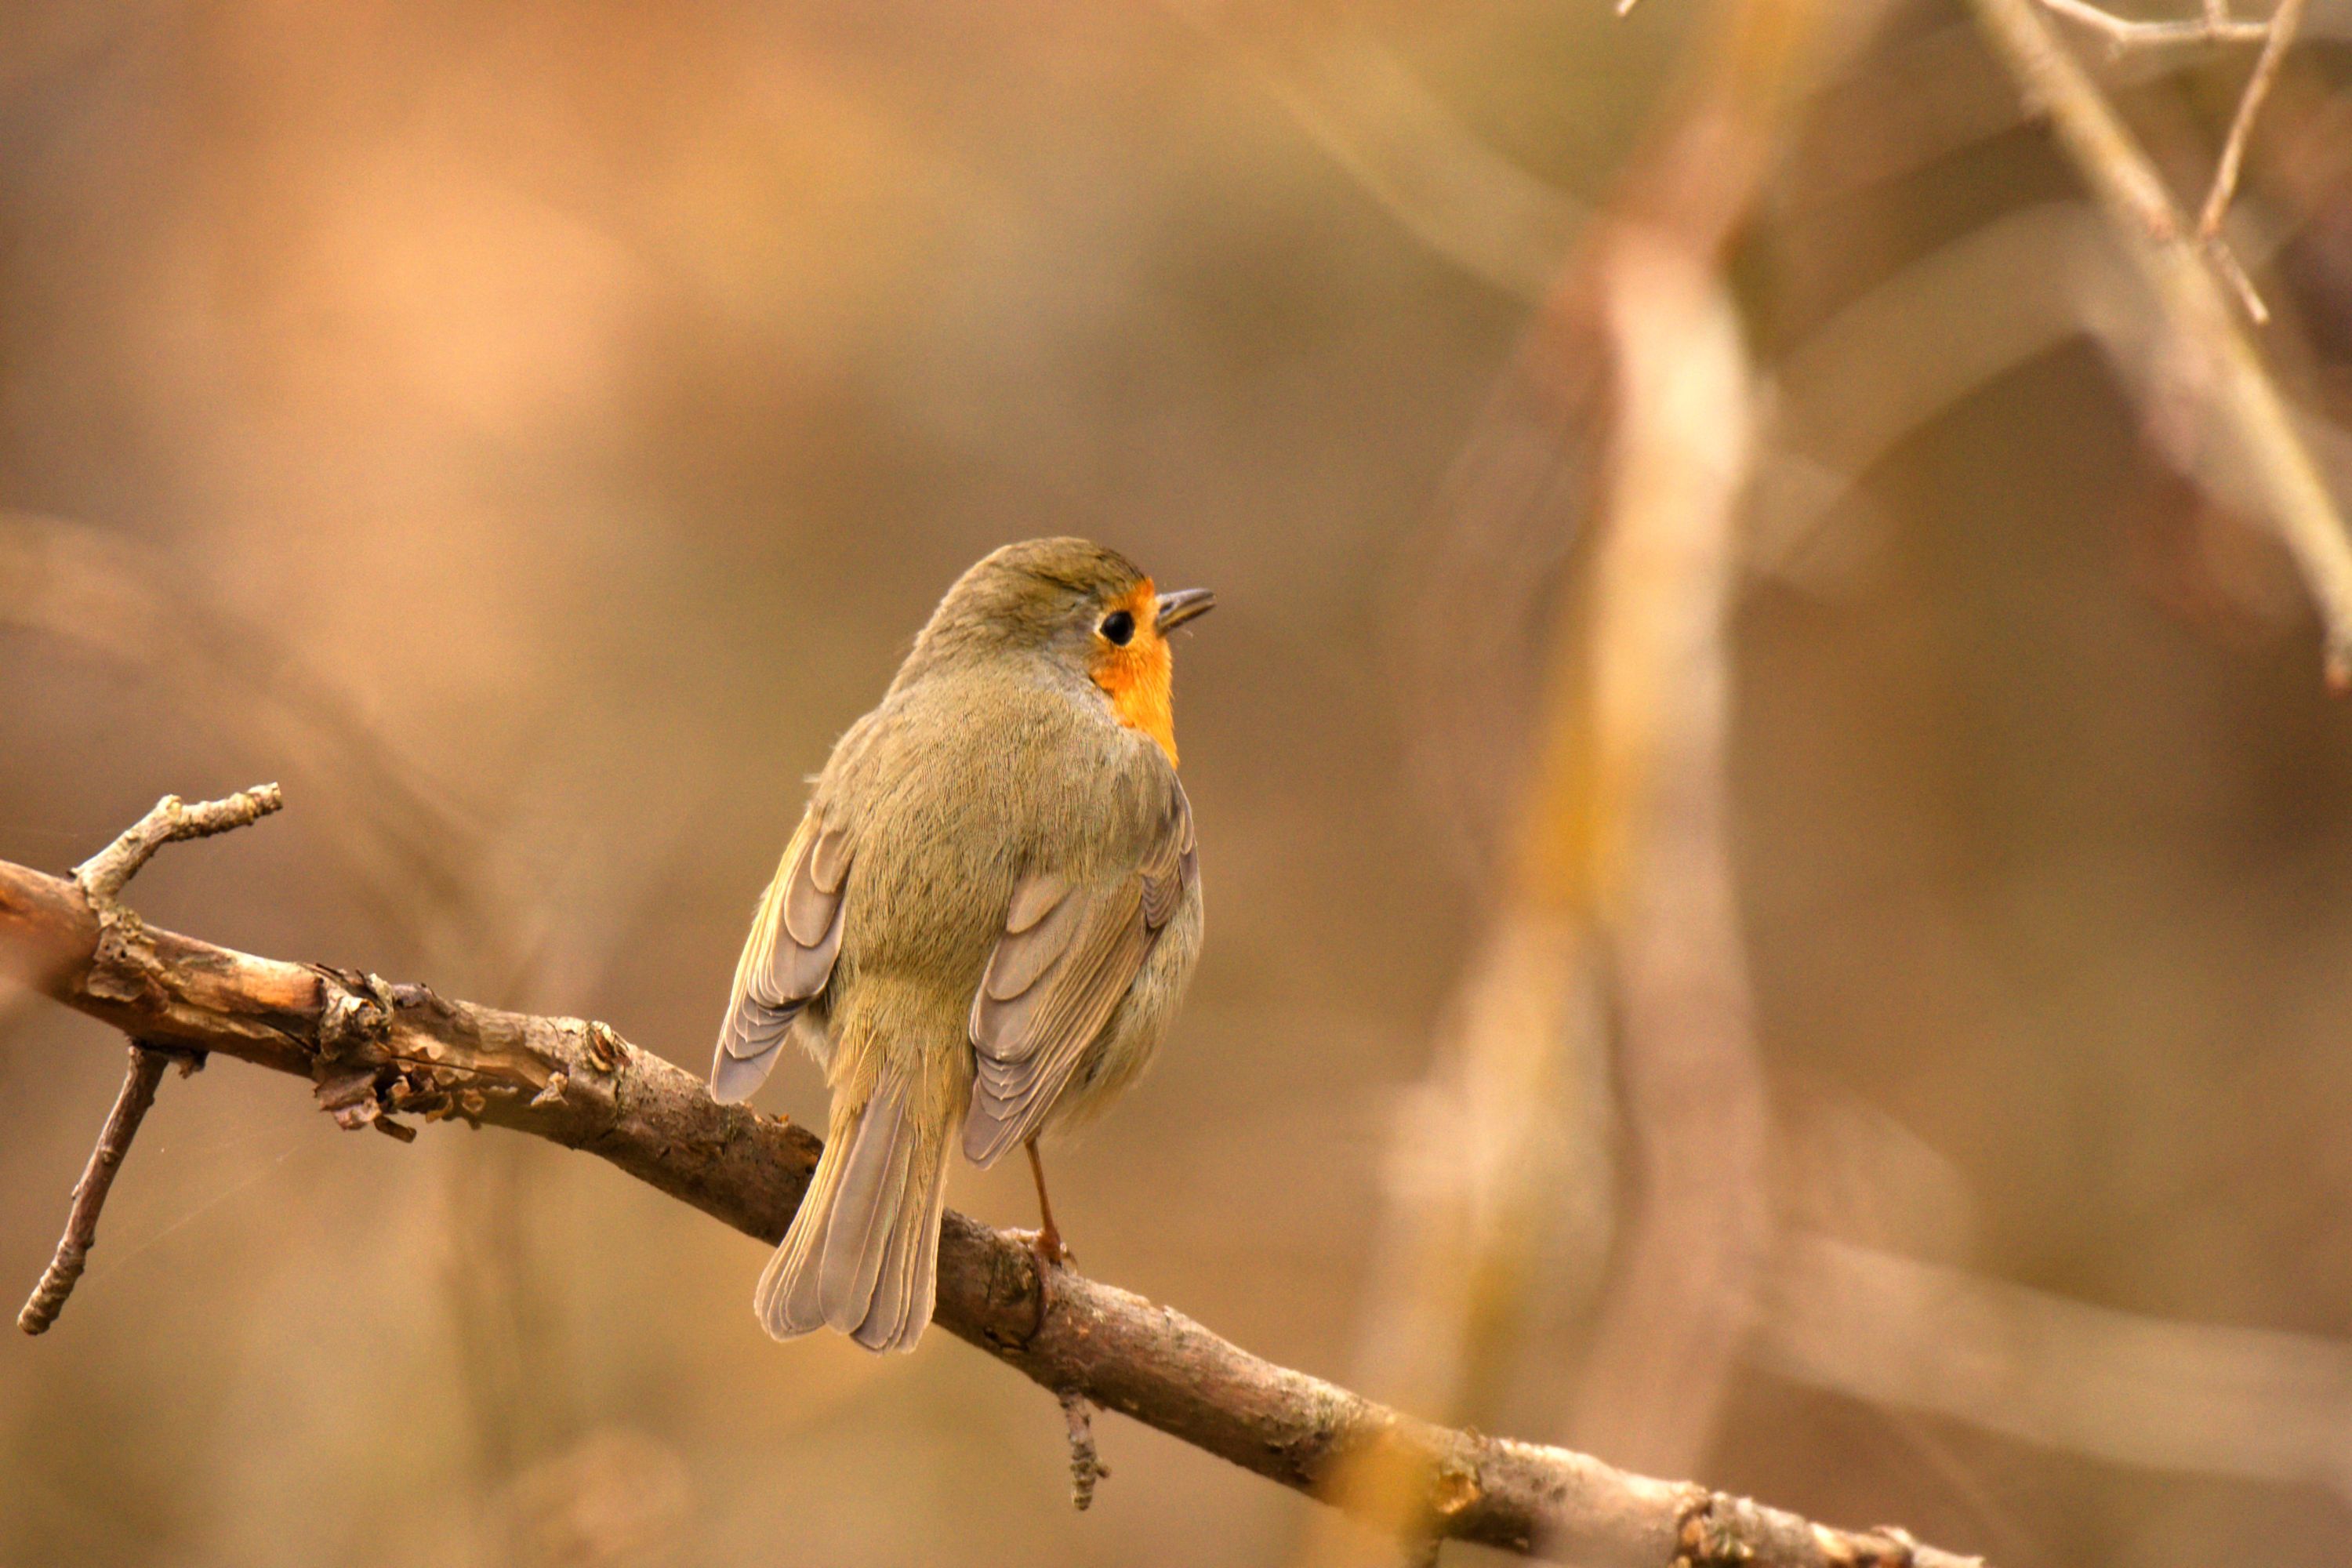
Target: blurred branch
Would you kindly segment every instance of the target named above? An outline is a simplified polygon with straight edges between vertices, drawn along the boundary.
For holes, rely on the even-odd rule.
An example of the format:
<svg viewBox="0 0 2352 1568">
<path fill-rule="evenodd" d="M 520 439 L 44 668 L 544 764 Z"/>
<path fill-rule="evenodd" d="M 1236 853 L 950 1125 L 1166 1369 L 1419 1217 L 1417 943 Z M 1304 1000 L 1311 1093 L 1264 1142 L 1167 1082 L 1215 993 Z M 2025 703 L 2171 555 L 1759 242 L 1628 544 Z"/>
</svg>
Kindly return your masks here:
<svg viewBox="0 0 2352 1568">
<path fill-rule="evenodd" d="M 583 1150 L 761 1240 L 781 1238 L 803 1193 L 822 1146 L 807 1131 L 740 1105 L 719 1106 L 698 1078 L 627 1043 L 604 1024 L 486 1008 L 363 973 L 253 956 L 127 921 L 109 929 L 76 884 L 0 861 L 0 954 L 52 998 L 147 1041 L 220 1053 L 311 1080 L 320 1102 L 347 1128 L 389 1122 L 396 1113 L 497 1124 Z M 1281 1483 L 1318 1495 L 1339 1466 L 1370 1450 L 1408 1455 L 1432 1485 L 1429 1507 L 1444 1535 L 1526 1552 L 1537 1546 L 1591 1564 L 1745 1564 L 1757 1568 L 1951 1568 L 1965 1561 L 1894 1531 L 1843 1532 L 1697 1486 L 1634 1477 L 1573 1452 L 1433 1426 L 1247 1353 L 1172 1310 L 1071 1272 L 1043 1300 L 1032 1256 L 1019 1239 L 950 1212 L 941 1240 L 937 1321 L 1060 1395 L 1074 1392 Z"/>
<path fill-rule="evenodd" d="M 1783 357 L 1777 368 L 1771 437 L 1779 455 L 1759 478 L 1749 555 L 1755 570 L 1802 580 L 1808 555 L 1825 550 L 1826 527 L 1836 510 L 1856 500 L 1862 480 L 1907 436 L 1999 377 L 2074 340 L 2085 339 L 2098 350 L 2144 417 L 2144 432 L 2161 458 L 2218 502 L 2253 520 L 2263 515 L 2267 493 L 2237 447 L 2211 442 L 2182 401 L 2178 357 L 2161 318 L 2152 320 L 2140 279 L 2119 253 L 2111 229 L 2088 203 L 2063 199 L 2014 209 L 1909 264 L 1829 318 Z M 2325 481 L 2338 489 L 2352 482 L 2352 436 L 2301 403 L 2289 411 Z"/>
<path fill-rule="evenodd" d="M 2325 622 L 2328 679 L 2338 687 L 2352 683 L 2352 540 L 2283 399 L 2221 292 L 2205 247 L 2196 242 L 2155 170 L 2107 100 L 2050 31 L 2033 0 L 1972 0 L 1979 24 L 2029 96 L 2049 113 L 2063 145 L 2098 199 L 2151 289 L 2185 365 L 2181 374 L 2233 434 L 2270 515 L 2297 562 Z"/>
<path fill-rule="evenodd" d="M 2278 0 L 2277 8 L 2267 26 L 2264 46 L 2241 99 L 2197 227 L 2200 239 L 2210 242 L 2216 239 L 2236 188 L 2250 132 L 2298 30 L 2308 0 Z"/>
<path fill-rule="evenodd" d="M 1737 311 L 1709 253 L 1629 249 L 1619 264 L 1610 305 L 1623 403 L 1612 442 L 1611 492 L 1594 567 L 1590 700 L 1596 767 L 1614 775 L 1598 788 L 1585 847 L 1598 864 L 1581 876 L 1609 947 L 1622 1028 L 1616 1061 L 1632 1180 L 1628 1223 L 1595 1322 L 1568 1429 L 1572 1440 L 1642 1468 L 1685 1469 L 1705 1460 L 1754 1311 L 1770 1231 L 1767 1098 L 1753 1037 L 1746 950 L 1732 864 L 1727 756 L 1734 683 L 1730 623 L 1739 579 L 1738 507 L 1750 465 L 1755 398 Z"/>
<path fill-rule="evenodd" d="M 1784 1377 L 1863 1400 L 1940 1415 L 2016 1438 L 2120 1463 L 2274 1482 L 2318 1482 L 2352 1498 L 2352 1345 L 2304 1335 L 2180 1322 L 2123 1312 L 1814 1235 L 1792 1237 L 1778 1261 L 1754 1359 Z"/>
<path fill-rule="evenodd" d="M 16 626 L 89 648 L 230 721 L 257 752 L 285 761 L 352 806 L 361 832 L 332 833 L 328 841 L 356 878 L 372 910 L 428 954 L 480 962 L 485 979 L 500 979 L 501 955 L 481 952 L 486 935 L 504 941 L 511 924 L 487 886 L 491 841 L 475 814 L 377 734 L 351 694 L 320 676 L 268 626 L 236 614 L 202 588 L 202 575 L 167 552 L 87 524 L 0 508 L 0 626 Z"/>
<path fill-rule="evenodd" d="M 2116 49 L 2204 43 L 2260 41 L 2270 35 L 2269 23 L 2231 20 L 2223 5 L 2209 0 L 2201 16 L 2192 19 L 2156 21 L 2125 19 L 2084 0 L 2041 0 L 2050 11 L 2099 33 Z"/>
<path fill-rule="evenodd" d="M 1258 45 L 1205 8 L 1169 0 L 1170 8 L 1233 54 L 1307 133 L 1359 186 L 1427 248 L 1504 293 L 1536 301 L 1548 289 L 1583 216 L 1577 203 L 1486 145 L 1392 54 L 1368 39 L 1307 37 L 1294 45 Z"/>
<path fill-rule="evenodd" d="M 1796 576 L 1834 510 L 1853 500 L 1863 479 L 1906 437 L 1967 396 L 2061 344 L 2088 334 L 2112 355 L 2137 387 L 2147 344 L 2121 342 L 2115 319 L 2124 313 L 2104 303 L 2131 283 L 2095 211 L 2071 198 L 2013 209 L 1908 264 L 1828 318 L 1783 355 L 1773 374 L 1777 394 L 1769 432 L 1781 460 L 1762 469 L 1752 509 L 1750 563 L 1759 572 Z"/>
<path fill-rule="evenodd" d="M 1433 569 L 1412 584 L 1431 764 L 1492 799 L 1498 777 L 1517 785 L 1517 800 L 1450 815 L 1516 816 L 1488 869 L 1492 923 L 1398 1131 L 1359 1368 L 1463 1419 L 1483 1413 L 1541 1290 L 1539 1258 L 1556 1232 L 1581 1246 L 1569 1268 L 1605 1289 L 1570 1430 L 1580 1443 L 1658 1468 L 1692 1468 L 1705 1455 L 1749 1321 L 1769 1222 L 1763 1096 L 1748 1037 L 1745 963 L 1726 851 L 1723 744 L 1731 698 L 1727 621 L 1737 580 L 1737 507 L 1751 455 L 1755 391 L 1724 258 L 1762 189 L 1807 86 L 1872 11 L 1790 0 L 1738 0 L 1708 29 L 1658 132 L 1626 166 L 1616 196 L 1554 282 L 1439 500 Z M 1620 1255 L 1608 1258 L 1612 1131 L 1622 1121 L 1630 1193 Z M 1477 731 L 1537 737 L 1530 767 L 1496 766 L 1490 747 L 1451 743 Z M 1534 678 L 1543 685 L 1532 721 L 1491 710 Z M 1365 1474 L 1350 1493 L 1399 1501 L 1399 1478 Z M 1612 996 L 1622 1004 L 1612 1085 L 1606 1020 Z"/>
</svg>

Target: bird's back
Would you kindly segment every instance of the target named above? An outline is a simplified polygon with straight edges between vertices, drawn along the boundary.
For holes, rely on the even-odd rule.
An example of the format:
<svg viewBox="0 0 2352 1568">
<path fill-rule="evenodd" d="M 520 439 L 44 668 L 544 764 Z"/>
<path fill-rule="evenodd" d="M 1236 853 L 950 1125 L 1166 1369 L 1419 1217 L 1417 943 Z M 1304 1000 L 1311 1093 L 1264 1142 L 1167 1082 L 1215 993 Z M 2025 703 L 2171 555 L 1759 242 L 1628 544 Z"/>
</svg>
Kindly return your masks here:
<svg viewBox="0 0 2352 1568">
<path fill-rule="evenodd" d="M 900 687 L 844 738 L 819 780 L 814 802 L 828 817 L 854 801 L 852 881 L 833 987 L 835 1001 L 876 980 L 912 993 L 960 1032 L 1020 876 L 1041 868 L 1077 877 L 1135 862 L 1164 816 L 1173 772 L 1154 745 L 1113 721 L 1097 694 L 1035 670 L 948 674 Z"/>
</svg>

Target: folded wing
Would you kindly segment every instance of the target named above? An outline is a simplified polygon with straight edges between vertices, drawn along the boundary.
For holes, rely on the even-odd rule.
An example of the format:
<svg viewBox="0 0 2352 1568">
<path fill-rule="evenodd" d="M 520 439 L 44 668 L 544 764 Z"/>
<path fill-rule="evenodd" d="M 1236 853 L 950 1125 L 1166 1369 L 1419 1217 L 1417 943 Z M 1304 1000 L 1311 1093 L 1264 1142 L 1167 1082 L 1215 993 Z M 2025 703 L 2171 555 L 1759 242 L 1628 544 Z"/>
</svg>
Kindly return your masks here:
<svg viewBox="0 0 2352 1568">
<path fill-rule="evenodd" d="M 729 1013 L 721 1030 L 711 1079 L 713 1096 L 722 1101 L 740 1100 L 756 1089 L 772 1068 L 793 1020 L 825 989 L 838 951 L 843 921 L 843 893 L 850 864 L 850 841 L 845 825 L 824 823 L 813 806 L 804 816 L 759 905 L 736 972 Z"/>
<path fill-rule="evenodd" d="M 1172 783 L 1167 811 L 1139 865 L 1129 872 L 1076 881 L 1048 868 L 1033 871 L 1018 885 L 969 1016 L 977 1071 L 963 1139 L 967 1156 L 983 1167 L 1036 1133 L 1084 1056 L 1128 992 L 1198 871 L 1192 814 L 1181 785 Z"/>
</svg>

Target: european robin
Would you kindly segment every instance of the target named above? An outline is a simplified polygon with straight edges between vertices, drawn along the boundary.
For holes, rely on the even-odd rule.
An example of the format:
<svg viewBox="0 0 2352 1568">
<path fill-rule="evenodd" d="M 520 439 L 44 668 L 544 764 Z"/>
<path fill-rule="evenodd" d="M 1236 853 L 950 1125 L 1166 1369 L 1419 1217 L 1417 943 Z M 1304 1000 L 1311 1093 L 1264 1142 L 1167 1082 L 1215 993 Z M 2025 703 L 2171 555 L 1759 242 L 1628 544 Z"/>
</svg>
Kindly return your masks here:
<svg viewBox="0 0 2352 1568">
<path fill-rule="evenodd" d="M 1046 1196 L 1037 1138 L 1095 1114 L 1139 1076 L 1167 1030 L 1196 959 L 1203 930 L 1193 819 L 1177 773 L 1169 632 L 1213 606 L 1207 590 L 1166 593 L 1116 552 L 1062 537 L 1006 545 L 965 572 L 938 605 L 880 702 L 836 743 L 757 912 L 739 964 L 711 1076 L 716 1098 L 739 1101 L 761 1084 L 791 1037 L 823 1066 L 832 1094 L 828 1142 L 794 1220 L 758 1285 L 756 1310 L 777 1339 L 830 1327 L 875 1350 L 910 1350 L 931 1317 L 950 1143 L 984 1168 L 1018 1145 L 1027 1150 L 1039 1196 L 1038 1253 L 1051 1266 L 1065 1256 Z"/>
</svg>

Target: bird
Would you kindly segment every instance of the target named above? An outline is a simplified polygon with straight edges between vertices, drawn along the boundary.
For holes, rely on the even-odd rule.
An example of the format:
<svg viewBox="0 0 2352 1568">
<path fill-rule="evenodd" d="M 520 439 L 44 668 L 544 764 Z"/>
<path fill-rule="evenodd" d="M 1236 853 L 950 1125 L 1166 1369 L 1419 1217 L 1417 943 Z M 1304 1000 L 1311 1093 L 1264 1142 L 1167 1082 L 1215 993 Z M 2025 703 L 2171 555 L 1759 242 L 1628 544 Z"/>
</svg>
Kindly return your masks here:
<svg viewBox="0 0 2352 1568">
<path fill-rule="evenodd" d="M 1038 1137 L 1095 1117 L 1143 1073 L 1176 1014 L 1202 943 L 1202 905 L 1194 820 L 1178 773 L 1170 634 L 1214 606 L 1207 589 L 1165 592 L 1119 552 L 1066 536 L 1005 544 L 964 572 L 936 606 L 880 701 L 837 741 L 756 911 L 737 967 L 709 1081 L 719 1101 L 744 1100 L 767 1079 L 788 1041 L 797 1040 L 823 1068 L 832 1095 L 825 1146 L 790 1229 L 761 1276 L 754 1308 L 767 1331 L 781 1341 L 828 1327 L 877 1352 L 913 1349 L 935 1308 L 938 1242 L 952 1142 L 982 1168 L 1023 1147 L 1036 1185 L 1041 1289 L 1069 1258 L 1048 1201 Z"/>
</svg>

